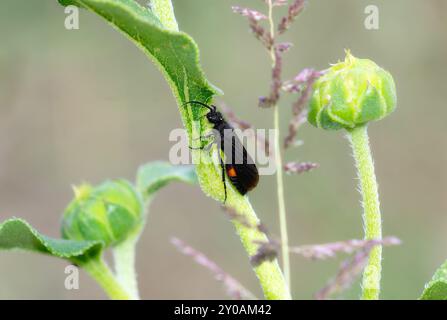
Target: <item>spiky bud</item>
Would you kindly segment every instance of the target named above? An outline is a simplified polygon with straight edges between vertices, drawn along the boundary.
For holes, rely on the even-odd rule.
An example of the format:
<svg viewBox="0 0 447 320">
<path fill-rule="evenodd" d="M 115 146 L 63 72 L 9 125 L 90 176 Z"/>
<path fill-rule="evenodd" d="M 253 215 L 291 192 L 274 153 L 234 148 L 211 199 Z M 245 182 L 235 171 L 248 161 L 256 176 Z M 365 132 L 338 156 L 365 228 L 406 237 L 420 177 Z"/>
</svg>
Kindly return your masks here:
<svg viewBox="0 0 447 320">
<path fill-rule="evenodd" d="M 375 63 L 368 59 L 360 59 L 356 58 L 348 51 L 346 51 L 346 57 L 344 61 L 331 66 L 325 74 L 316 81 L 313 88 L 313 93 L 309 105 L 308 119 L 311 124 L 317 127 L 325 129 L 352 129 L 360 125 L 364 125 L 370 121 L 380 120 L 390 114 L 396 108 L 396 90 L 394 81 L 390 73 L 380 67 Z"/>
</svg>

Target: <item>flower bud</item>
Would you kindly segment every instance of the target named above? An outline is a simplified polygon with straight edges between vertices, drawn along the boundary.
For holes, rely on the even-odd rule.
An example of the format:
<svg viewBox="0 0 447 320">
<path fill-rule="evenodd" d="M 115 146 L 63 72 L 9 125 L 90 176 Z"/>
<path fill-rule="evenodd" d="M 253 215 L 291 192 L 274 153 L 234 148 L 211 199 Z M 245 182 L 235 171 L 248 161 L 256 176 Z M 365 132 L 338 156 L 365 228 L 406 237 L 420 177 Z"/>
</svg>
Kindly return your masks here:
<svg viewBox="0 0 447 320">
<path fill-rule="evenodd" d="M 74 188 L 75 198 L 68 206 L 64 212 L 62 224 L 62 235 L 64 239 L 79 240 L 86 240 L 103 241 L 106 247 L 116 245 L 125 239 L 143 223 L 142 218 L 143 205 L 141 198 L 129 182 L 122 180 L 115 180 L 113 181 L 107 181 L 96 187 L 86 184 Z"/>
<path fill-rule="evenodd" d="M 380 67 L 375 63 L 368 59 L 358 59 L 351 55 L 347 50 L 345 61 L 336 64 L 329 68 L 327 72 L 314 83 L 314 90 L 309 105 L 308 121 L 313 125 L 325 129 L 352 129 L 357 126 L 365 124 L 370 121 L 379 120 L 391 113 L 396 108 L 396 91 L 394 81 L 390 73 Z"/>
</svg>

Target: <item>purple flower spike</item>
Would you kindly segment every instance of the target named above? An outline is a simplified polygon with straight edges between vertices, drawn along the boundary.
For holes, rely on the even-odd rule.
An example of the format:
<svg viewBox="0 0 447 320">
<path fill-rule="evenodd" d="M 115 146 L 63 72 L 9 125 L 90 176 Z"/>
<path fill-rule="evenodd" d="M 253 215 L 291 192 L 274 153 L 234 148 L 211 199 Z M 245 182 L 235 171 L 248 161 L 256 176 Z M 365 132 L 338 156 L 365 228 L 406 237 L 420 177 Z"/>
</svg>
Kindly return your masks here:
<svg viewBox="0 0 447 320">
<path fill-rule="evenodd" d="M 304 8 L 305 4 L 305 0 L 295 0 L 289 7 L 287 16 L 283 17 L 280 22 L 278 26 L 278 30 L 279 34 L 283 34 L 291 25 L 299 14 L 301 13 Z"/>
</svg>

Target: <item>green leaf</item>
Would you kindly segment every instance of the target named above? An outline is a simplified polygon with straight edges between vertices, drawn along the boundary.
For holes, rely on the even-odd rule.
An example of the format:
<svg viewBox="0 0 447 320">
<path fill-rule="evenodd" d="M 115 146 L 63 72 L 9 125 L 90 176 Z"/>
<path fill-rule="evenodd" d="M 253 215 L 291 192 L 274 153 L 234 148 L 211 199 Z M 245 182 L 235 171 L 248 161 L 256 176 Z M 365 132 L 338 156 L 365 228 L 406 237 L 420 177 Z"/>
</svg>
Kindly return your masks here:
<svg viewBox="0 0 447 320">
<path fill-rule="evenodd" d="M 210 128 L 210 124 L 202 116 L 204 112 L 203 108 L 184 106 L 185 102 L 193 100 L 210 103 L 214 95 L 220 94 L 221 91 L 209 83 L 205 77 L 199 62 L 199 50 L 193 39 L 187 33 L 179 32 L 175 19 L 171 2 L 167 0 L 151 0 L 152 9 L 141 6 L 133 0 L 58 0 L 62 5 L 74 5 L 92 11 L 106 20 L 117 29 L 123 33 L 157 65 L 169 84 L 176 99 L 183 122 L 189 136 L 198 137 Z M 201 187 L 206 194 L 221 202 L 224 197 L 224 192 L 220 174 L 220 167 L 205 159 L 209 159 L 208 152 L 195 151 L 193 157 Z M 228 197 L 238 197 L 238 193 L 230 186 Z M 202 157 L 206 161 L 200 161 L 197 157 Z"/>
<path fill-rule="evenodd" d="M 442 266 L 438 268 L 430 282 L 426 284 L 425 288 L 420 298 L 422 300 L 447 300 L 447 262 L 446 260 Z"/>
<path fill-rule="evenodd" d="M 198 183 L 196 174 L 193 166 L 176 166 L 169 163 L 159 161 L 161 162 L 151 162 L 140 167 L 137 173 L 137 188 L 146 200 L 153 194 L 168 183 L 176 181 L 189 183 L 190 184 L 194 184 Z"/>
<path fill-rule="evenodd" d="M 88 256 L 95 256 L 100 253 L 103 247 L 102 243 L 98 241 L 76 241 L 50 238 L 40 233 L 25 221 L 21 219 L 14 218 L 5 221 L 0 226 L 0 249 L 20 249 L 47 254 L 57 257 L 72 260 L 82 259 Z"/>
</svg>

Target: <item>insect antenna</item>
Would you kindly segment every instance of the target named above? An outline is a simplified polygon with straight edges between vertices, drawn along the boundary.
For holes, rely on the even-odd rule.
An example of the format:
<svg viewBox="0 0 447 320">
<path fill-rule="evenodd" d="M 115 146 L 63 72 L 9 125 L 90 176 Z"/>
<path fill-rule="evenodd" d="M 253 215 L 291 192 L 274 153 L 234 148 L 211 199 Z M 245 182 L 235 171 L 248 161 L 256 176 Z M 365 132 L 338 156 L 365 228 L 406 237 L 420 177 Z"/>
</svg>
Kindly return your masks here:
<svg viewBox="0 0 447 320">
<path fill-rule="evenodd" d="M 189 104 L 197 104 L 208 109 L 212 112 L 216 111 L 216 107 L 214 106 L 210 106 L 204 103 L 197 101 L 191 100 L 193 101 L 189 101 L 183 104 L 182 106 L 185 106 Z"/>
</svg>

